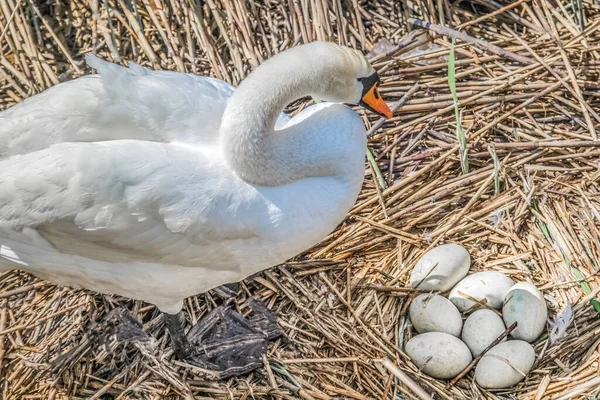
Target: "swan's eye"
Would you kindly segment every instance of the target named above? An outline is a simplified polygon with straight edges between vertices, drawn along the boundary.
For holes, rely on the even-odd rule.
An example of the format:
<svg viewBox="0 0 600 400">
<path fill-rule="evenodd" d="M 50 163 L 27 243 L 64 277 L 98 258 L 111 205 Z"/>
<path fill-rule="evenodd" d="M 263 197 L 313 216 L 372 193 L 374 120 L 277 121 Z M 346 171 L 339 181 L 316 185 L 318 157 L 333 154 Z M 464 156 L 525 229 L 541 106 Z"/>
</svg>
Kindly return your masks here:
<svg viewBox="0 0 600 400">
<path fill-rule="evenodd" d="M 363 95 L 364 96 L 368 91 L 374 87 L 375 87 L 379 86 L 380 80 L 379 76 L 377 72 L 375 72 L 371 75 L 366 77 L 360 78 L 358 78 L 359 82 L 361 82 L 363 86 L 362 96 Z"/>
</svg>

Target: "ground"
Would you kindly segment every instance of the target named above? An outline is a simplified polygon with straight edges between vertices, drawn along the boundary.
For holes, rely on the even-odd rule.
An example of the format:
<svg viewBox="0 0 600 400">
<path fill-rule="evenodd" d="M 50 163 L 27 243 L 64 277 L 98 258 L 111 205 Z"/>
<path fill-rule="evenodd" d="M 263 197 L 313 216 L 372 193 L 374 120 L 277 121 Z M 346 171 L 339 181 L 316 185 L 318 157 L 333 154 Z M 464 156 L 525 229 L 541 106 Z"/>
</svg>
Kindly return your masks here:
<svg viewBox="0 0 600 400">
<path fill-rule="evenodd" d="M 315 0 L 283 1 L 215 0 L 180 2 L 161 0 L 66 0 L 40 1 L 0 0 L 0 109 L 4 109 L 52 85 L 91 71 L 81 60 L 90 50 L 115 61 L 135 61 L 150 67 L 209 75 L 235 84 L 264 59 L 284 48 L 318 39 L 354 46 L 368 54 L 383 80 L 381 94 L 398 108 L 392 120 L 376 125 L 368 141 L 373 160 L 366 163 L 366 181 L 357 204 L 337 230 L 315 248 L 242 284 L 242 291 L 235 302 L 240 312 L 246 312 L 245 299 L 255 295 L 277 314 L 284 336 L 271 344 L 263 368 L 241 377 L 216 382 L 211 373 L 178 361 L 171 355 L 169 339 L 159 313 L 152 305 L 55 286 L 18 271 L 0 274 L 0 390 L 4 399 L 39 398 L 147 399 L 169 398 L 378 399 L 411 398 L 415 395 L 380 362 L 386 357 L 433 398 L 579 398 L 597 395 L 600 334 L 600 319 L 590 300 L 599 286 L 600 229 L 598 115 L 600 7 L 591 0 L 474 1 Z M 536 363 L 532 372 L 516 388 L 494 394 L 477 387 L 471 373 L 447 391 L 444 382 L 420 374 L 401 350 L 413 333 L 405 315 L 413 291 L 406 289 L 409 273 L 425 250 L 437 244 L 452 242 L 464 245 L 473 257 L 472 271 L 494 270 L 535 283 L 544 295 L 552 319 L 570 304 L 576 316 L 563 337 L 551 343 L 546 334 L 535 343 Z M 125 307 L 141 323 L 150 340 L 132 343 L 90 340 L 90 335 L 116 307 Z M 457 120 L 448 80 L 448 56 L 453 35 L 456 39 L 456 89 L 464 138 L 457 139 Z M 209 294 L 190 298 L 184 306 L 191 325 L 221 301 Z M 359 110 L 369 129 L 379 118 Z M 306 102 L 299 102 L 288 109 L 293 113 Z M 71 350 L 71 358 L 56 358 Z"/>
</svg>

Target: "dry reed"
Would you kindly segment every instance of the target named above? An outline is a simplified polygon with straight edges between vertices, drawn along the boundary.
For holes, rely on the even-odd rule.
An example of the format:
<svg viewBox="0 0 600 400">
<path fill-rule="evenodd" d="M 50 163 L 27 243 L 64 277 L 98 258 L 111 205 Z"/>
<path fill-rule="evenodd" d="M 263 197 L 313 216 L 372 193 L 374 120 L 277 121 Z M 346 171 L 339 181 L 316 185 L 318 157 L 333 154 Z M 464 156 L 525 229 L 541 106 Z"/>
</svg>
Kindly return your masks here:
<svg viewBox="0 0 600 400">
<path fill-rule="evenodd" d="M 415 397 L 410 387 L 421 386 L 418 395 L 444 399 L 505 398 L 541 399 L 598 396 L 600 320 L 594 310 L 600 257 L 600 144 L 597 140 L 600 56 L 600 6 L 592 0 L 553 1 L 433 0 L 263 0 L 68 0 L 0 0 L 0 109 L 7 108 L 52 85 L 90 72 L 82 57 L 90 51 L 117 62 L 133 60 L 148 67 L 205 74 L 236 84 L 267 57 L 296 44 L 327 39 L 368 52 L 383 79 L 382 94 L 393 102 L 405 95 L 392 120 L 383 123 L 359 110 L 368 128 L 375 124 L 368 142 L 375 164 L 368 169 L 361 197 L 345 221 L 322 243 L 296 259 L 245 282 L 238 303 L 255 294 L 277 313 L 286 337 L 272 344 L 263 370 L 222 382 L 210 380 L 210 373 L 177 361 L 170 353 L 168 337 L 157 310 L 148 304 L 59 287 L 16 271 L 0 275 L 0 397 L 6 399 L 261 398 L 284 399 L 390 399 Z M 576 317 L 566 336 L 554 344 L 545 335 L 534 344 L 538 357 L 533 371 L 515 388 L 497 393 L 486 392 L 473 383 L 472 372 L 447 391 L 446 383 L 421 374 L 400 350 L 411 335 L 405 313 L 415 291 L 404 288 L 411 269 L 425 249 L 442 242 L 459 242 L 473 254 L 473 271 L 498 270 L 517 280 L 531 280 L 542 290 L 553 316 L 572 303 Z M 154 339 L 151 343 L 90 345 L 85 333 L 117 306 L 128 307 Z M 453 103 L 447 80 L 447 63 L 452 36 L 456 37 L 456 87 L 468 151 L 469 173 L 462 174 Z M 213 306 L 210 293 L 188 299 L 185 307 L 192 324 Z M 76 348 L 76 357 L 65 361 L 58 372 L 48 364 L 67 350 Z M 304 102 L 289 108 L 294 113 Z"/>
</svg>

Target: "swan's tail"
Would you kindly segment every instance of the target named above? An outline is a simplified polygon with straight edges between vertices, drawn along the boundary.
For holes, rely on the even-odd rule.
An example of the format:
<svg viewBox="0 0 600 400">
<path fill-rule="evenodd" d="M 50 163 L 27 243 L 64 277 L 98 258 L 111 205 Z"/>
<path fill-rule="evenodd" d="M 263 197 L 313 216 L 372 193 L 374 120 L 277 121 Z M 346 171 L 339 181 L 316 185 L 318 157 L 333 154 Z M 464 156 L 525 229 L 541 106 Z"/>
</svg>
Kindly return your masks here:
<svg viewBox="0 0 600 400">
<path fill-rule="evenodd" d="M 139 76 L 148 75 L 150 70 L 139 65 L 139 64 L 130 61 L 127 68 L 104 60 L 92 53 L 85 54 L 85 62 L 91 67 L 97 70 L 102 77 L 125 75 L 131 74 Z"/>
<path fill-rule="evenodd" d="M 135 85 L 137 77 L 141 77 L 150 75 L 152 71 L 133 62 L 129 62 L 129 68 L 125 67 L 118 64 L 112 63 L 104 60 L 89 52 L 85 57 L 86 63 L 97 71 L 102 81 L 104 88 L 116 98 L 122 99 L 132 97 L 131 100 L 143 104 L 143 99 L 135 98 L 136 89 Z"/>
</svg>

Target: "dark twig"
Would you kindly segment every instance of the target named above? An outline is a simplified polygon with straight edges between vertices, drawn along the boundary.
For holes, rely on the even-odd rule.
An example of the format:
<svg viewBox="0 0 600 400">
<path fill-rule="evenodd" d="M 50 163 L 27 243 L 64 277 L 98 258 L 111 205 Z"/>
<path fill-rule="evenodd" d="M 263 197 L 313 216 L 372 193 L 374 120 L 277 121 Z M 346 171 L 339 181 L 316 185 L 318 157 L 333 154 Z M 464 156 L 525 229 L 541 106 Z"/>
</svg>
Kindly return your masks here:
<svg viewBox="0 0 600 400">
<path fill-rule="evenodd" d="M 463 41 L 475 44 L 482 48 L 495 54 L 509 58 L 526 65 L 535 63 L 535 61 L 527 57 L 521 56 L 510 51 L 501 48 L 495 45 L 481 39 L 477 39 L 465 34 L 446 27 L 444 27 L 428 22 L 413 18 L 409 18 L 408 22 L 412 24 L 423 28 L 428 29 L 440 34 L 463 40 Z"/>
</svg>

